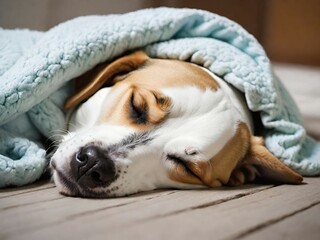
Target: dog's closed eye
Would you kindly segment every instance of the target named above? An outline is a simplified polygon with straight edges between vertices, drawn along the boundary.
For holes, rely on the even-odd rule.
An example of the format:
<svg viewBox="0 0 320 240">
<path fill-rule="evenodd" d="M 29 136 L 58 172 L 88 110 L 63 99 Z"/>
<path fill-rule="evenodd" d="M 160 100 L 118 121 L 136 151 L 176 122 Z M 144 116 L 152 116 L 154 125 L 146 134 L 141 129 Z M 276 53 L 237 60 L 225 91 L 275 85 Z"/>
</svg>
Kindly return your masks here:
<svg viewBox="0 0 320 240">
<path fill-rule="evenodd" d="M 129 105 L 131 118 L 138 124 L 146 124 L 148 121 L 148 107 L 147 103 L 143 97 L 139 94 L 135 94 L 133 93 L 130 100 L 130 104 Z"/>
<path fill-rule="evenodd" d="M 129 117 L 135 124 L 142 125 L 152 125 L 157 124 L 163 121 L 168 114 L 171 106 L 171 102 L 170 98 L 166 96 L 161 93 L 151 90 L 142 88 L 136 88 L 134 87 L 130 98 L 128 102 Z"/>
<path fill-rule="evenodd" d="M 157 104 L 160 108 L 162 111 L 167 112 L 169 111 L 170 107 L 172 104 L 171 99 L 169 97 L 165 96 L 164 95 L 159 93 L 160 92 L 152 91 L 152 93 L 154 97 L 156 100 Z"/>
</svg>

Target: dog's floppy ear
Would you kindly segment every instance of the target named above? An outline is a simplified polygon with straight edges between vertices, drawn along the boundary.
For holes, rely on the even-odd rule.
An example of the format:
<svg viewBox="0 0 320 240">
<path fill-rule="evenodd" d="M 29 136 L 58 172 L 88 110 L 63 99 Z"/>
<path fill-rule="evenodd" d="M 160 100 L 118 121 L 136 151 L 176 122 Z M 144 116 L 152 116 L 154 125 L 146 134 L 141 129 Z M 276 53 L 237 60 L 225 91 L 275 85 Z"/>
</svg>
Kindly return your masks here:
<svg viewBox="0 0 320 240">
<path fill-rule="evenodd" d="M 300 184 L 303 180 L 302 176 L 293 171 L 272 154 L 264 145 L 262 138 L 252 136 L 251 141 L 251 145 L 248 153 L 245 158 L 241 163 L 233 172 L 229 180 L 228 185 L 239 185 L 245 182 L 251 182 L 258 178 L 266 180 L 270 182 L 281 183 L 296 184 Z"/>
<path fill-rule="evenodd" d="M 110 86 L 114 85 L 117 81 L 115 77 L 118 75 L 123 75 L 132 71 L 136 69 L 146 62 L 150 58 L 142 51 L 137 51 L 129 55 L 124 56 L 109 64 L 101 64 L 97 66 L 91 70 L 87 72 L 75 80 L 76 89 L 74 95 L 67 99 L 64 106 L 67 109 L 74 107 L 91 96 L 96 92 L 104 85 Z"/>
</svg>

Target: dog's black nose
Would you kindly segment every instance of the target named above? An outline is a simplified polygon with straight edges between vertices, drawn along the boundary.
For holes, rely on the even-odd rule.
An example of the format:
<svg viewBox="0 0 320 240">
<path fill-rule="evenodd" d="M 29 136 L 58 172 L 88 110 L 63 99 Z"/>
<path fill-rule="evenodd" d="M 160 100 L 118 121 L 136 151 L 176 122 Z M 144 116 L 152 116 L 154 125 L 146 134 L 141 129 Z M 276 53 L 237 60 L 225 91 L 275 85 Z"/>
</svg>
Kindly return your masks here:
<svg viewBox="0 0 320 240">
<path fill-rule="evenodd" d="M 81 187 L 86 187 L 93 188 L 99 186 L 106 186 L 116 179 L 116 174 L 115 165 L 113 161 L 109 157 L 107 152 L 101 148 L 96 146 L 88 146 L 83 148 L 75 155 L 75 159 L 71 160 L 71 173 Z"/>
</svg>

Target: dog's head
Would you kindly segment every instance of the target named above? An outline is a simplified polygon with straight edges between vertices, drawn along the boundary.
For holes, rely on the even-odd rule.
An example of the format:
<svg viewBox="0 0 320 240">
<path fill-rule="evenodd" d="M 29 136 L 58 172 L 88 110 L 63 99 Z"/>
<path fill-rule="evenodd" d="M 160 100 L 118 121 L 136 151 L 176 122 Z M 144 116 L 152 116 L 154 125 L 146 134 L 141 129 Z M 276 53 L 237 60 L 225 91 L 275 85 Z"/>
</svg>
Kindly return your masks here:
<svg viewBox="0 0 320 240">
<path fill-rule="evenodd" d="M 223 84 L 212 77 L 208 72 L 193 64 L 174 60 L 151 59 L 141 51 L 121 58 L 106 66 L 102 65 L 82 76 L 88 83 L 66 102 L 66 108 L 76 108 L 70 120 L 69 133 L 64 138 L 52 159 L 53 177 L 61 193 L 73 196 L 98 197 L 120 196 L 160 188 L 191 188 L 208 186 L 213 187 L 227 184 L 236 185 L 261 177 L 280 182 L 293 183 L 301 182 L 302 178 L 284 165 L 265 148 L 261 139 L 252 135 L 249 121 L 234 100 L 237 96 L 232 94 Z"/>
</svg>

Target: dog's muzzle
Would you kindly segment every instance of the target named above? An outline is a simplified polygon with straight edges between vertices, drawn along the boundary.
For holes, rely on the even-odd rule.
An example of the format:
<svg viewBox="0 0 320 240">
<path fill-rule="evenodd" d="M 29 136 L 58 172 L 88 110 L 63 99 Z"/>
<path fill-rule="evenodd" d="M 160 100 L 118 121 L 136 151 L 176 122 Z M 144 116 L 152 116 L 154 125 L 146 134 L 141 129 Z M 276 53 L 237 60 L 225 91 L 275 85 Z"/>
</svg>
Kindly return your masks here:
<svg viewBox="0 0 320 240">
<path fill-rule="evenodd" d="M 76 180 L 80 187 L 85 187 L 94 188 L 100 186 L 107 186 L 116 179 L 116 173 L 114 161 L 109 157 L 108 152 L 96 146 L 88 146 L 83 148 L 79 152 L 75 154 L 70 164 L 71 171 L 70 173 L 72 178 Z"/>
<path fill-rule="evenodd" d="M 83 189 L 93 188 L 100 187 L 105 187 L 109 185 L 116 180 L 118 176 L 116 170 L 115 164 L 108 152 L 108 151 L 103 149 L 98 146 L 92 145 L 87 145 L 74 154 L 69 164 L 70 168 L 67 174 L 69 179 L 71 179 L 75 182 L 77 186 Z M 56 163 L 52 159 L 51 164 L 54 169 L 56 169 Z"/>
</svg>

